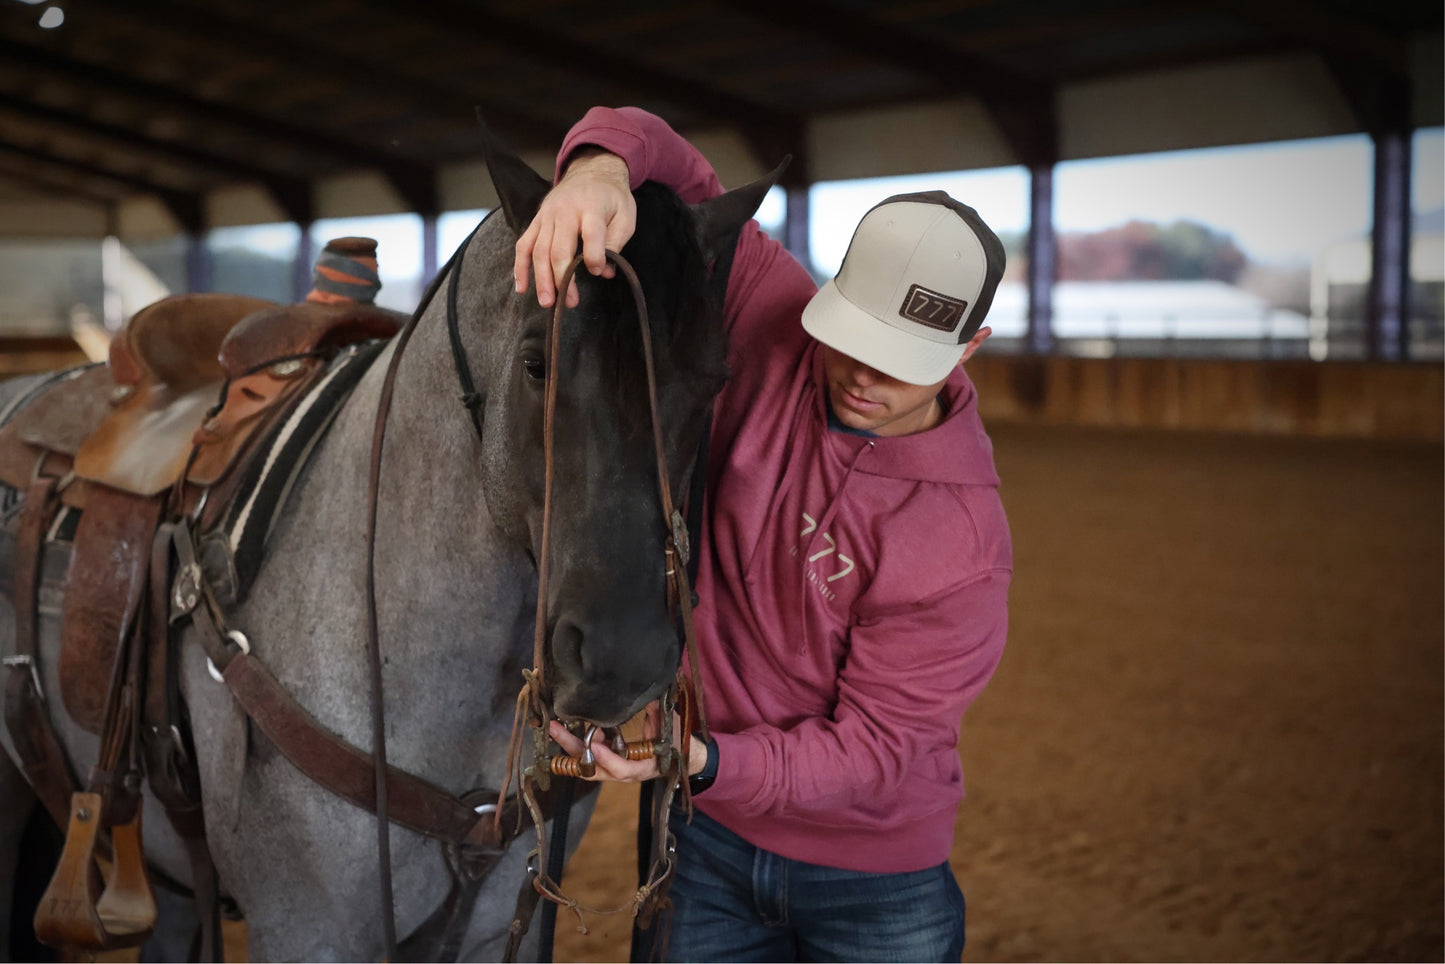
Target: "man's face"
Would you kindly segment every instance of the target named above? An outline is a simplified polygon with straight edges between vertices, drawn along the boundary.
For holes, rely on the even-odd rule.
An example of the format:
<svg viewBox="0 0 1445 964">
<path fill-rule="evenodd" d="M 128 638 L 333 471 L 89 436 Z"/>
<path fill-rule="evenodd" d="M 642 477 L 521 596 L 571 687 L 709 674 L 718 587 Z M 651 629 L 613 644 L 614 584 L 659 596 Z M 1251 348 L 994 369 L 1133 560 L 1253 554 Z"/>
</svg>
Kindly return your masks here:
<svg viewBox="0 0 1445 964">
<path fill-rule="evenodd" d="M 880 436 L 898 436 L 912 434 L 932 428 L 940 419 L 941 413 L 936 398 L 946 379 L 933 385 L 919 386 L 899 381 L 824 344 L 824 369 L 833 412 L 842 423 L 852 429 L 869 431 Z"/>
<path fill-rule="evenodd" d="M 942 410 L 936 399 L 948 377 L 934 384 L 921 386 L 900 381 L 824 344 L 822 348 L 826 381 L 833 412 L 845 426 L 887 437 L 910 435 L 930 429 L 941 420 Z M 960 364 L 971 356 L 991 332 L 986 326 L 978 332 L 966 347 Z"/>
</svg>

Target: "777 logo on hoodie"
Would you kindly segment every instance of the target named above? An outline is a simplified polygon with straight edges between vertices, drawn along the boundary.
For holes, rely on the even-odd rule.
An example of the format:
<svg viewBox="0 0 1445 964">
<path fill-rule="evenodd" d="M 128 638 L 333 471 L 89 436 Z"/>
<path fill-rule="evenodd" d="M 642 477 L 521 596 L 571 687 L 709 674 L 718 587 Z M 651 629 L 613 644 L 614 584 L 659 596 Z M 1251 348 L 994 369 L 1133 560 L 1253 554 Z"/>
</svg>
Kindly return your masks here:
<svg viewBox="0 0 1445 964">
<path fill-rule="evenodd" d="M 833 561 L 838 568 L 831 575 L 823 576 L 817 574 L 810 568 L 807 575 L 810 582 L 815 583 L 826 598 L 832 601 L 836 595 L 828 585 L 852 573 L 855 568 L 854 560 L 838 551 L 836 540 L 830 533 L 824 531 L 819 534 L 826 545 L 807 556 L 807 563 L 816 563 L 828 557 L 834 557 Z M 817 521 L 805 511 L 802 515 L 804 526 L 800 533 L 800 539 L 805 539 L 817 531 Z M 797 554 L 798 549 L 794 546 L 793 555 Z"/>
</svg>

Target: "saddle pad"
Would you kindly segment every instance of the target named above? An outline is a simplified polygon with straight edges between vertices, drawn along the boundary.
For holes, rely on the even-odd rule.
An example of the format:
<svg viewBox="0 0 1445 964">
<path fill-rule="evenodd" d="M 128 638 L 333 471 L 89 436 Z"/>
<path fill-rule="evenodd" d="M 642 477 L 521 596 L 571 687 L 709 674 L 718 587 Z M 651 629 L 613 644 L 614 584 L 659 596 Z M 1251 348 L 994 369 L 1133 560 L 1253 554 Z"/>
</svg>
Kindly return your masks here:
<svg viewBox="0 0 1445 964">
<path fill-rule="evenodd" d="M 217 380 L 176 396 L 168 386 L 158 385 L 136 392 L 117 406 L 84 443 L 76 455 L 74 468 L 77 477 L 144 496 L 153 496 L 166 490 L 181 476 L 191 452 L 194 436 L 219 398 L 222 384 Z"/>
<path fill-rule="evenodd" d="M 0 430 L 0 482 L 23 491 L 30 483 L 40 451 L 51 451 L 74 457 L 86 439 L 110 411 L 109 400 L 116 387 L 106 366 L 96 365 L 70 370 L 60 374 L 50 383 L 41 387 Z"/>
<path fill-rule="evenodd" d="M 92 733 L 99 733 L 103 723 L 107 693 L 125 614 L 127 597 L 134 583 L 146 577 L 152 540 L 160 519 L 163 500 L 143 498 L 129 493 L 97 486 L 90 494 L 75 535 L 61 622 L 60 687 L 64 706 L 77 724 Z"/>
</svg>

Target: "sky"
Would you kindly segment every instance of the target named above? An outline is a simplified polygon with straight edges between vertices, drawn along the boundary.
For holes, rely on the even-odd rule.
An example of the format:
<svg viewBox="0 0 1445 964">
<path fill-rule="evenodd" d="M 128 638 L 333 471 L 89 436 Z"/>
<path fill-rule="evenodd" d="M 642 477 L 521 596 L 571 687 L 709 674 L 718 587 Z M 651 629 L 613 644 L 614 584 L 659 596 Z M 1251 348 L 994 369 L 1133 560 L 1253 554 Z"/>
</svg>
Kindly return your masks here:
<svg viewBox="0 0 1445 964">
<path fill-rule="evenodd" d="M 1372 148 L 1368 136 L 1355 135 L 1248 146 L 1162 153 L 1060 163 L 1055 170 L 1055 225 L 1059 232 L 1094 231 L 1138 219 L 1164 223 L 1188 218 L 1229 234 L 1252 259 L 1275 264 L 1304 264 L 1324 244 L 1369 232 L 1371 222 Z M 815 266 L 824 277 L 836 272 L 858 220 L 876 202 L 894 193 L 940 188 L 976 208 L 987 223 L 1002 234 L 1027 228 L 1027 173 L 1018 167 L 817 184 L 811 189 L 810 249 Z M 378 237 L 382 278 L 408 279 L 391 287 L 396 296 L 409 296 L 421 271 L 420 219 L 411 215 L 317 221 L 312 236 L 318 243 L 343 233 Z M 1415 210 L 1427 212 L 1445 206 L 1445 129 L 1433 128 L 1417 133 L 1412 183 Z M 219 231 L 214 241 L 244 238 L 247 245 L 290 256 L 298 233 L 292 224 Z M 484 212 L 451 212 L 439 218 L 439 261 L 444 261 Z M 765 227 L 782 221 L 782 193 L 774 190 L 758 214 Z"/>
</svg>

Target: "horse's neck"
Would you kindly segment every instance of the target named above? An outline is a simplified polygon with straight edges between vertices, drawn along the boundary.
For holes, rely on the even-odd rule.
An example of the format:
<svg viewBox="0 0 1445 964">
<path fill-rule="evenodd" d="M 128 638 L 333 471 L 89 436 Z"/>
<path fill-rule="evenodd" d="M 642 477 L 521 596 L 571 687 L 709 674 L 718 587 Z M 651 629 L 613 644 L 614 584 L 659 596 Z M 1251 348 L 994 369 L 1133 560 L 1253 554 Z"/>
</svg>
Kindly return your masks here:
<svg viewBox="0 0 1445 964">
<path fill-rule="evenodd" d="M 480 481 L 478 443 L 458 394 L 442 312 L 434 309 L 420 322 L 401 359 L 389 412 L 376 510 L 375 587 L 390 718 L 407 721 L 397 727 L 396 758 L 411 759 L 421 775 L 452 784 L 458 775 L 426 770 L 434 741 L 466 741 L 460 757 L 479 770 L 465 779 L 500 780 L 506 735 L 496 726 L 520 680 L 516 663 L 525 652 L 535 589 L 525 559 L 501 543 L 490 522 Z M 305 638 L 257 640 L 282 679 L 332 727 L 361 746 L 370 745 L 365 580 L 369 465 L 378 404 L 393 343 L 358 386 L 315 453 L 276 534 L 243 616 L 258 626 L 294 634 L 297 613 L 307 614 Z"/>
</svg>

